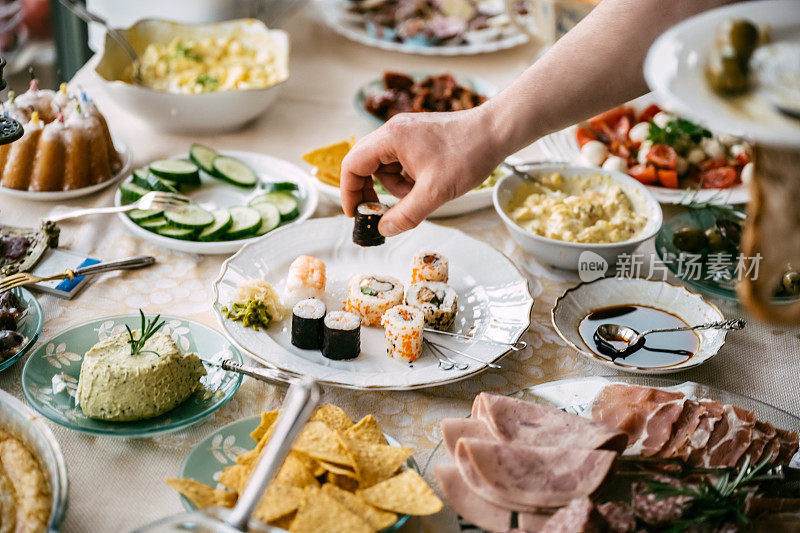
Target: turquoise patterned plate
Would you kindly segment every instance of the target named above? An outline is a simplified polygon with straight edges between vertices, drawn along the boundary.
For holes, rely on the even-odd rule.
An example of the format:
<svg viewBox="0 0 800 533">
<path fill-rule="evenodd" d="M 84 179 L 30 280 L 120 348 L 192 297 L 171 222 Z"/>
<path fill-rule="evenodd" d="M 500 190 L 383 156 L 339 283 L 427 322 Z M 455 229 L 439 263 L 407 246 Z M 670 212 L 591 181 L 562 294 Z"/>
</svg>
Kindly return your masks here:
<svg viewBox="0 0 800 533">
<path fill-rule="evenodd" d="M 243 375 L 206 366 L 208 374 L 201 379 L 204 388 L 194 393 L 187 401 L 169 412 L 154 418 L 132 422 L 111 422 L 92 419 L 84 415 L 75 398 L 83 355 L 100 340 L 125 331 L 125 324 L 134 329 L 141 327 L 139 314 L 98 319 L 75 326 L 54 336 L 34 351 L 23 369 L 22 382 L 24 395 L 33 408 L 51 421 L 78 431 L 121 437 L 147 437 L 182 429 L 205 418 L 225 404 L 239 388 Z M 204 360 L 217 361 L 228 358 L 238 362 L 242 361 L 241 354 L 222 334 L 203 324 L 186 319 L 161 315 L 166 324 L 162 331 L 171 335 L 183 352 L 195 352 Z"/>
<path fill-rule="evenodd" d="M 251 417 L 234 422 L 216 430 L 203 440 L 191 451 L 182 464 L 179 477 L 192 479 L 201 483 L 220 489 L 226 489 L 219 482 L 220 474 L 225 467 L 235 464 L 235 460 L 237 456 L 253 448 L 256 443 L 250 436 L 251 431 L 258 427 L 261 421 L 260 415 Z M 410 515 L 401 515 L 395 524 L 380 533 L 388 533 L 393 532 L 404 526 Z M 182 504 L 187 511 L 193 511 L 197 509 L 187 498 L 181 496 Z M 406 466 L 419 472 L 418 466 L 412 455 L 406 462 Z M 390 445 L 400 447 L 400 443 L 388 435 L 384 435 Z"/>
<path fill-rule="evenodd" d="M 20 287 L 12 290 L 16 295 L 20 303 L 25 307 L 25 311 L 17 322 L 17 331 L 24 336 L 26 340 L 20 347 L 18 352 L 14 355 L 0 363 L 0 372 L 11 366 L 31 349 L 36 342 L 43 329 L 44 315 L 40 304 L 36 298 L 31 292 L 24 288 Z"/>
</svg>

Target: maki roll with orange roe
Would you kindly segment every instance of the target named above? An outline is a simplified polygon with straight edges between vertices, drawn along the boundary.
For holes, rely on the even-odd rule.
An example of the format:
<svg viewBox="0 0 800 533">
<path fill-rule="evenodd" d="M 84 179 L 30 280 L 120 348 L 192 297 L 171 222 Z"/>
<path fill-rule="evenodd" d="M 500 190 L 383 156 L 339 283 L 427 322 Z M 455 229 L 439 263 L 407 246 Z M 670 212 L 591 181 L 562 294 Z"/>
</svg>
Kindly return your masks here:
<svg viewBox="0 0 800 533">
<path fill-rule="evenodd" d="M 413 259 L 411 279 L 412 283 L 423 281 L 441 282 L 446 283 L 449 276 L 448 261 L 445 256 L 436 252 L 421 250 L 415 254 Z"/>
<path fill-rule="evenodd" d="M 400 360 L 410 362 L 416 361 L 422 353 L 424 320 L 423 312 L 419 309 L 404 305 L 400 305 L 387 310 L 381 320 L 385 333 L 385 337 L 388 345 L 387 352 L 390 357 Z"/>
</svg>

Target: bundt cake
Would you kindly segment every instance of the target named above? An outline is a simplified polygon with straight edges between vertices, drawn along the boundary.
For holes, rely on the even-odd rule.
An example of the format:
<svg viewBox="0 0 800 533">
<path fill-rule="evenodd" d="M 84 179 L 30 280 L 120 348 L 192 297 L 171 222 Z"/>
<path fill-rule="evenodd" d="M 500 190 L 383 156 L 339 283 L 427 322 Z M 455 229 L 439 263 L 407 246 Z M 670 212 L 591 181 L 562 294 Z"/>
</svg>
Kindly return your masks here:
<svg viewBox="0 0 800 533">
<path fill-rule="evenodd" d="M 110 179 L 123 166 L 120 157 L 113 144 L 106 120 L 93 103 L 83 93 L 80 98 L 67 94 L 66 84 L 62 84 L 59 92 L 38 89 L 36 80 L 32 80 L 29 90 L 16 97 L 11 96 L 3 106 L 5 113 L 23 124 L 24 134 L 19 140 L 0 147 L 0 186 L 13 189 L 35 191 L 68 191 L 94 185 Z"/>
</svg>

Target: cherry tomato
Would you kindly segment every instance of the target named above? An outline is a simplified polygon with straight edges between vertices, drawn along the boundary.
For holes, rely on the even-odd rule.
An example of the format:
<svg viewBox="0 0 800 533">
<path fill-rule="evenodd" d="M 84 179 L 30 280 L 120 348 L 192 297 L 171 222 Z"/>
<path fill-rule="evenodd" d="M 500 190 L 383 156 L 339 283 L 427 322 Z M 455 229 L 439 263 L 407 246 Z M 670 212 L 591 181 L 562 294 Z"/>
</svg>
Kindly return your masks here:
<svg viewBox="0 0 800 533">
<path fill-rule="evenodd" d="M 664 187 L 668 188 L 677 189 L 678 187 L 678 175 L 676 170 L 657 169 L 657 176 L 658 180 Z"/>
<path fill-rule="evenodd" d="M 700 163 L 699 167 L 702 171 L 713 169 L 729 166 L 727 159 L 724 157 L 717 158 L 708 159 Z"/>
<path fill-rule="evenodd" d="M 657 183 L 657 176 L 655 166 L 639 164 L 628 169 L 628 174 L 643 184 L 653 184 Z"/>
<path fill-rule="evenodd" d="M 583 127 L 578 127 L 576 134 L 578 144 L 581 148 L 585 144 L 591 140 L 596 140 L 596 136 L 589 128 Z"/>
<path fill-rule="evenodd" d="M 646 108 L 640 113 L 638 122 L 648 122 L 657 114 L 662 111 L 660 107 L 656 104 L 652 104 Z"/>
<path fill-rule="evenodd" d="M 678 156 L 675 150 L 670 146 L 662 144 L 655 144 L 648 152 L 646 156 L 647 161 L 652 162 L 656 167 L 672 170 L 676 169 Z"/>
<path fill-rule="evenodd" d="M 699 176 L 700 182 L 702 188 L 727 188 L 734 184 L 737 178 L 737 173 L 734 167 L 728 166 L 722 166 L 701 171 Z"/>
<path fill-rule="evenodd" d="M 743 166 L 750 162 L 751 162 L 751 158 L 747 152 L 744 151 L 737 154 L 736 159 L 737 164 Z"/>
<path fill-rule="evenodd" d="M 601 121 L 610 124 L 615 124 L 621 117 L 626 116 L 632 123 L 634 116 L 634 111 L 632 107 L 626 106 L 619 106 L 617 107 L 599 114 L 590 119 L 590 123 L 593 121 Z"/>
</svg>

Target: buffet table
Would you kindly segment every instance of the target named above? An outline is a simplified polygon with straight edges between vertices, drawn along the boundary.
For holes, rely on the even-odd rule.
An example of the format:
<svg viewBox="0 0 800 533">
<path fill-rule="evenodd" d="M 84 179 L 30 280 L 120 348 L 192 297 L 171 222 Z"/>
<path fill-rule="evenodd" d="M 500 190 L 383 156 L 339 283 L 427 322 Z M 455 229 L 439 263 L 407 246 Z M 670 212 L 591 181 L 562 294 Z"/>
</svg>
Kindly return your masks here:
<svg viewBox="0 0 800 533">
<path fill-rule="evenodd" d="M 317 22 L 308 10 L 295 15 L 286 26 L 292 38 L 291 75 L 277 103 L 261 118 L 241 131 L 211 136 L 180 136 L 157 133 L 136 120 L 103 94 L 87 66 L 72 80 L 98 102 L 113 131 L 131 147 L 135 166 L 187 150 L 192 141 L 206 142 L 220 149 L 246 150 L 274 155 L 302 165 L 300 157 L 305 151 L 351 136 L 364 136 L 373 126 L 352 106 L 355 89 L 388 68 L 409 71 L 452 71 L 481 77 L 503 88 L 535 58 L 535 47 L 528 46 L 484 56 L 444 58 L 409 56 L 372 49 L 347 41 Z M 530 348 L 504 358 L 501 370 L 490 370 L 460 383 L 414 392 L 366 392 L 326 388 L 324 400 L 341 406 L 354 420 L 373 412 L 387 433 L 416 449 L 416 460 L 423 466 L 440 438 L 439 419 L 467 414 L 474 395 L 483 390 L 508 393 L 534 384 L 570 376 L 609 374 L 608 370 L 585 359 L 563 343 L 551 326 L 550 310 L 556 297 L 578 280 L 575 276 L 549 269 L 527 256 L 513 243 L 492 208 L 468 215 L 435 221 L 482 239 L 508 256 L 528 278 L 535 301 L 530 329 L 523 338 Z M 90 436 L 51 424 L 66 457 L 70 483 L 69 511 L 63 529 L 67 532 L 124 531 L 181 510 L 179 495 L 162 482 L 164 477 L 176 476 L 185 455 L 213 429 L 278 406 L 284 391 L 247 378 L 235 397 L 214 415 L 187 430 L 156 438 L 124 440 Z M 145 270 L 107 274 L 93 280 L 72 302 L 46 295 L 40 296 L 46 319 L 40 343 L 69 326 L 100 317 L 136 312 L 139 307 L 150 313 L 164 312 L 216 325 L 209 307 L 212 281 L 225 257 L 184 254 L 154 247 L 128 234 L 117 217 L 107 216 L 62 223 L 61 246 L 105 260 L 143 254 L 156 256 L 157 264 Z M 751 322 L 744 331 L 731 333 L 722 352 L 708 364 L 672 377 L 700 382 L 754 397 L 800 416 L 800 329 L 791 330 Z M 32 225 L 59 206 L 0 197 L 0 217 L 17 225 Z M 20 376 L 24 360 L 0 375 L 0 387 L 21 398 Z M 70 207 L 111 205 L 115 188 L 111 186 L 102 193 L 65 204 Z M 403 530 L 441 531 L 434 518 L 410 522 Z M 744 312 L 730 303 L 714 300 L 729 318 Z M 321 204 L 315 216 L 331 216 L 341 211 L 336 205 Z M 527 159 L 540 159 L 543 152 L 535 144 L 520 154 Z M 665 208 L 665 219 L 676 211 Z"/>
</svg>

